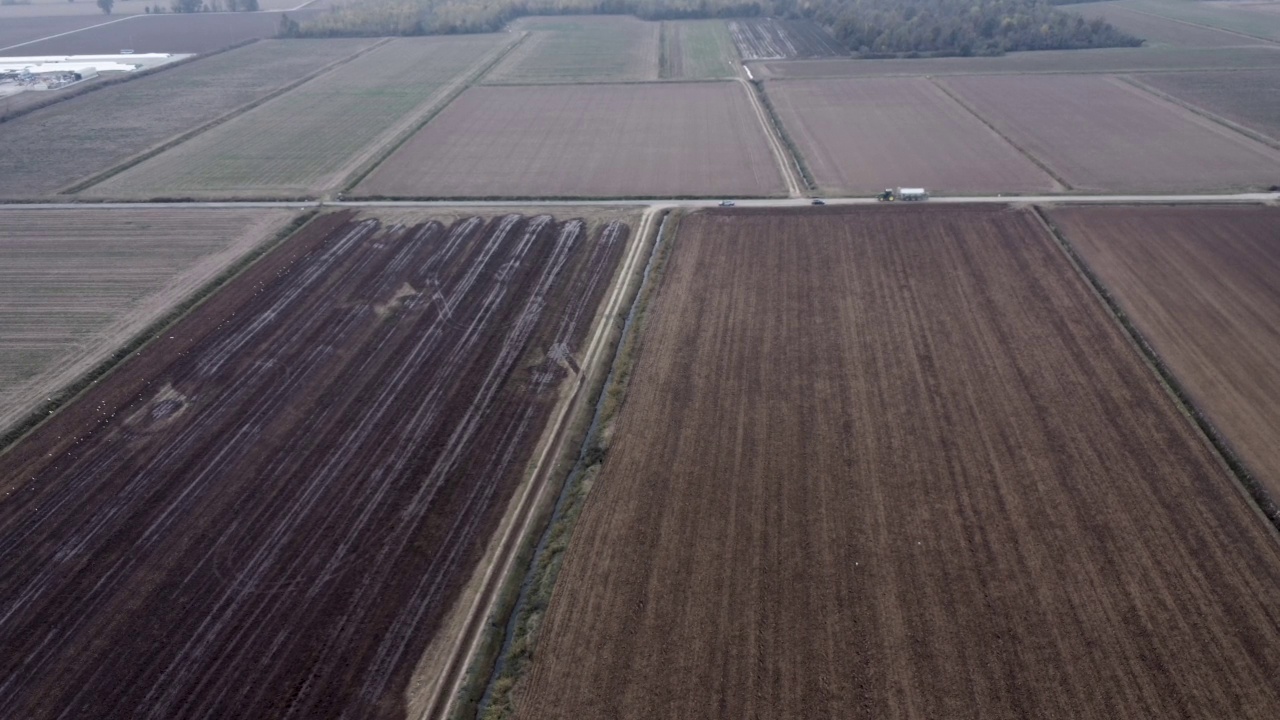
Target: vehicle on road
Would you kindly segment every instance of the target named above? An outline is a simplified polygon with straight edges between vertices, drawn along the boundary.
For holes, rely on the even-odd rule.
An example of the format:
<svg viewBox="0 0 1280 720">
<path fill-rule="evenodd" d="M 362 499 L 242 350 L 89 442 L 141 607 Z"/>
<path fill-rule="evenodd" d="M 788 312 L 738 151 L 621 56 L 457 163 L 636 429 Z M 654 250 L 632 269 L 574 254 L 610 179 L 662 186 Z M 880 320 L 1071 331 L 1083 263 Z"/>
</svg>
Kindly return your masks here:
<svg viewBox="0 0 1280 720">
<path fill-rule="evenodd" d="M 811 205 L 820 206 L 826 204 L 824 200 L 819 198 L 816 198 L 811 201 Z"/>
<path fill-rule="evenodd" d="M 719 207 L 731 207 L 735 206 L 735 202 L 730 200 L 724 200 L 719 203 Z"/>
</svg>

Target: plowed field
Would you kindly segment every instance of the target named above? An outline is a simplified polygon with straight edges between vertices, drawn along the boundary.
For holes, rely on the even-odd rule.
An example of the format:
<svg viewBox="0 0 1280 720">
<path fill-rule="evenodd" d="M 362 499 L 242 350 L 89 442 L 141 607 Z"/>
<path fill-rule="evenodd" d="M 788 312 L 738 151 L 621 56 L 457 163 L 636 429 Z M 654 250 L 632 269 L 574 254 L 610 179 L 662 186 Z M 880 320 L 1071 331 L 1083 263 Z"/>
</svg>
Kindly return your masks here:
<svg viewBox="0 0 1280 720">
<path fill-rule="evenodd" d="M 741 57 L 745 60 L 776 59 L 791 59 L 847 55 L 848 51 L 837 43 L 833 38 L 814 22 L 795 20 L 781 20 L 773 18 L 727 20 L 727 27 Z"/>
<path fill-rule="evenodd" d="M 1280 352 L 1280 210 L 1273 208 L 1215 207 L 1161 207 L 1157 208 L 1062 208 L 1052 211 L 1052 217 L 1197 403 L 1275 498 L 1280 498 L 1280 365 L 1275 361 Z"/>
<path fill-rule="evenodd" d="M 137 52 L 202 53 L 214 51 L 252 39 L 274 37 L 278 31 L 281 13 L 259 12 L 135 15 L 122 20 L 103 24 L 59 37 L 54 37 L 22 47 L 22 55 L 109 54 L 118 53 L 123 49 L 131 49 Z M 313 15 L 313 10 L 289 13 L 291 19 L 302 20 Z"/>
<path fill-rule="evenodd" d="M 958 94 L 996 129 L 1038 158 L 1075 189 L 1147 192 L 1205 191 L 1268 187 L 1280 181 L 1280 151 L 1115 79 L 1098 76 L 990 76 L 947 77 L 938 81 Z"/>
<path fill-rule="evenodd" d="M 292 211 L 227 209 L 213 210 L 0 210 L 0 432 L 111 354 L 114 350 L 284 226 L 292 216 Z"/>
<path fill-rule="evenodd" d="M 734 195 L 757 196 L 785 194 L 785 187 L 763 131 L 752 110 L 747 89 L 734 82 L 532 86 L 471 86 L 355 188 L 361 194 L 407 197 L 626 197 Z"/>
<path fill-rule="evenodd" d="M 872 78 L 851 80 L 771 81 L 766 84 L 767 93 L 788 135 L 797 146 L 818 186 L 826 192 L 868 194 L 887 187 L 924 186 L 935 192 L 970 193 L 1027 192 L 1061 190 L 1061 186 L 1014 147 L 926 78 Z"/>
<path fill-rule="evenodd" d="M 513 26 L 530 32 L 530 36 L 485 77 L 487 81 L 499 83 L 533 83 L 635 81 L 656 80 L 659 74 L 659 37 L 661 24 L 624 16 L 523 17 Z"/>
<path fill-rule="evenodd" d="M 1153 73 L 1138 76 L 1137 81 L 1267 136 L 1280 143 L 1280 71 L 1233 71 L 1229 72 Z"/>
<path fill-rule="evenodd" d="M 563 379 L 567 379 L 628 237 L 627 226 L 518 216 L 389 226 L 340 214 L 321 218 L 224 289 L 76 404 L 6 455 L 0 477 L 0 648 L 0 705 L 11 718 L 91 714 L 95 718 L 242 717 L 246 718 L 403 717 L 407 678 L 460 582 L 464 581 L 524 468 Z"/>
<path fill-rule="evenodd" d="M 1032 214 L 1000 209 L 895 207 L 854 210 L 706 212 L 684 219 L 653 313 L 613 447 L 590 494 L 560 574 L 519 713 L 520 718 L 980 718 L 1275 717 L 1280 711 L 1280 545 Z"/>
</svg>

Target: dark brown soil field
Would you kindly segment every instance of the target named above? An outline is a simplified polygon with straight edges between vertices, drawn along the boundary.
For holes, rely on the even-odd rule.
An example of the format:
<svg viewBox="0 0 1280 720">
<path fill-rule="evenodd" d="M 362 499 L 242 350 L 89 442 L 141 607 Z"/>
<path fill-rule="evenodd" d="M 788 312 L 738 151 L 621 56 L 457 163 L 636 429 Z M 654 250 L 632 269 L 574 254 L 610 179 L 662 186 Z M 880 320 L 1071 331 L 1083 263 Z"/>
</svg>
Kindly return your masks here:
<svg viewBox="0 0 1280 720">
<path fill-rule="evenodd" d="M 21 47 L 22 55 L 98 54 L 117 53 L 124 48 L 140 52 L 205 53 L 224 48 L 250 39 L 274 37 L 279 27 L 280 13 L 219 13 L 144 15 Z M 314 11 L 289 13 L 291 19 L 302 20 Z"/>
<path fill-rule="evenodd" d="M 1206 415 L 1275 498 L 1280 498 L 1280 383 L 1280 284 L 1280 209 L 1257 207 L 1212 207 L 1082 208 L 1053 209 L 1052 217 Z"/>
<path fill-rule="evenodd" d="M 761 196 L 786 194 L 783 180 L 743 85 L 733 82 L 531 86 L 474 86 L 469 88 L 355 188 L 362 195 L 410 197 L 548 197 Z"/>
<path fill-rule="evenodd" d="M 0 55 L 17 56 L 35 55 L 39 53 L 27 52 L 32 45 L 13 46 L 57 34 L 75 31 L 94 25 L 102 24 L 113 20 L 100 14 L 96 16 L 83 16 L 3 18 L 0 22 Z"/>
<path fill-rule="evenodd" d="M 820 27 L 811 21 L 797 20 L 783 20 L 772 18 L 756 18 L 726 21 L 730 34 L 743 60 L 771 59 L 790 59 L 839 56 L 848 55 L 848 51 Z"/>
<path fill-rule="evenodd" d="M 0 124 L 0 175 L 0 197 L 35 197 L 47 195 L 94 174 L 105 171 L 136 154 L 266 96 L 330 64 L 352 56 L 376 41 L 367 39 L 264 41 L 69 99 Z"/>
<path fill-rule="evenodd" d="M 218 294 L 4 458 L 0 506 L 0 703 L 8 717 L 183 718 L 403 718 L 407 681 L 443 612 L 472 569 L 526 463 L 590 325 L 629 235 L 626 226 L 519 216 L 388 226 L 340 214 L 324 216 Z"/>
<path fill-rule="evenodd" d="M 1061 186 L 998 134 L 926 78 L 867 78 L 781 81 L 767 81 L 766 91 L 787 133 L 798 148 L 820 189 L 834 193 L 871 194 L 886 187 L 923 186 L 936 193 L 1026 193 L 1061 190 Z"/>
<path fill-rule="evenodd" d="M 1146 74 L 1135 78 L 1140 82 L 1245 127 L 1280 141 L 1280 71 L 1238 71 L 1234 72 L 1210 72 Z"/>
<path fill-rule="evenodd" d="M 998 57 L 961 57 L 918 59 L 838 59 L 761 62 L 750 63 L 756 78 L 808 78 L 886 75 L 928 75 L 1014 73 L 1103 73 L 1209 69 L 1271 68 L 1280 70 L 1280 47 L 1208 48 L 1196 49 L 1165 47 L 1117 48 L 1079 50 L 1017 52 Z"/>
<path fill-rule="evenodd" d="M 1101 191 L 1167 192 L 1232 190 L 1264 188 L 1280 182 L 1280 151 L 1114 78 L 1092 75 L 985 76 L 948 77 L 938 81 L 956 93 L 1002 134 L 1039 159 L 1075 189 Z"/>
<path fill-rule="evenodd" d="M 519 714 L 522 719 L 577 718 L 1273 718 L 1280 714 L 1280 544 L 1032 213 L 1005 209 L 892 207 L 853 210 L 704 212 L 685 218 L 648 327 L 618 434 L 577 526 L 550 607 Z"/>
</svg>

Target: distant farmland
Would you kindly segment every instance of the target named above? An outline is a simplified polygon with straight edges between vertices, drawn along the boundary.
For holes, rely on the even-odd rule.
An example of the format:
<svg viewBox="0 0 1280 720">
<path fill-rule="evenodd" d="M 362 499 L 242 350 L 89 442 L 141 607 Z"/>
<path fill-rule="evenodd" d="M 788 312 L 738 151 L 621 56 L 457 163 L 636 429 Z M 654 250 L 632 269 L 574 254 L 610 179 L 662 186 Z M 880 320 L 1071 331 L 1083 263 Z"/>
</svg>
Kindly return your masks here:
<svg viewBox="0 0 1280 720">
<path fill-rule="evenodd" d="M 1280 713 L 1280 546 L 1032 213 L 1005 209 L 895 207 L 851 210 L 703 212 L 683 219 L 609 456 L 595 481 L 559 576 L 518 714 L 522 720 L 553 718 L 1091 718 L 1212 716 L 1269 719 Z"/>
<path fill-rule="evenodd" d="M 1140 82 L 1267 136 L 1280 143 L 1280 71 L 1233 71 L 1227 72 L 1160 73 L 1145 74 L 1136 78 Z"/>
<path fill-rule="evenodd" d="M 783 181 L 744 88 L 733 82 L 700 83 L 476 87 L 466 91 L 355 188 L 358 194 L 406 197 L 610 197 L 708 195 L 784 195 Z"/>
<path fill-rule="evenodd" d="M 486 81 L 496 83 L 532 83 L 634 81 L 657 80 L 659 72 L 658 64 L 660 23 L 643 21 L 627 16 L 566 16 L 562 17 L 533 17 L 520 19 L 517 28 L 532 32 L 524 42 L 487 75 Z"/>
<path fill-rule="evenodd" d="M 1221 47 L 1260 44 L 1255 40 L 1232 32 L 1194 25 L 1153 15 L 1135 12 L 1110 3 L 1098 3 L 1067 9 L 1090 19 L 1100 17 L 1121 30 L 1144 39 L 1149 43 L 1162 44 L 1183 47 Z"/>
<path fill-rule="evenodd" d="M 22 47 L 21 55 L 113 54 L 127 48 L 139 52 L 206 53 L 257 38 L 271 38 L 278 32 L 281 13 L 238 13 L 214 13 L 135 15 L 121 22 L 114 22 L 60 37 L 53 38 Z M 290 14 L 291 18 L 300 20 L 311 13 L 304 11 Z M 107 21 L 99 17 L 100 24 Z"/>
<path fill-rule="evenodd" d="M 515 485 L 521 480 L 564 381 L 570 379 L 630 234 L 626 224 L 518 216 L 388 224 L 336 214 L 318 218 L 5 456 L 0 478 L 0 544 L 5 560 L 0 606 L 0 695 L 12 717 L 54 717 L 91 707 L 94 718 L 180 717 L 311 718 L 403 718 L 410 675 L 447 607 L 472 570 Z"/>
<path fill-rule="evenodd" d="M 881 79 L 790 81 L 768 81 L 765 89 L 787 133 L 798 148 L 819 187 L 826 192 L 864 194 L 888 187 L 923 185 L 934 191 L 960 193 L 1032 192 L 1062 189 L 1048 174 L 925 78 L 885 78 Z"/>
<path fill-rule="evenodd" d="M 27 52 L 28 45 L 10 48 L 9 46 L 28 42 L 52 35 L 68 32 L 110 21 L 99 13 L 95 16 L 22 17 L 18 18 L 0 15 L 0 55 L 21 56 L 36 54 Z"/>
<path fill-rule="evenodd" d="M 737 52 L 724 22 L 717 20 L 697 20 L 693 21 L 670 21 L 662 23 L 661 77 L 673 79 L 717 79 L 734 77 L 737 73 Z"/>
<path fill-rule="evenodd" d="M 114 350 L 283 226 L 293 213 L 273 210 L 0 210 L 0 436 L 14 422 L 109 355 Z"/>
<path fill-rule="evenodd" d="M 949 77 L 938 81 L 958 94 L 999 131 L 1046 164 L 1076 189 L 1118 191 L 1199 191 L 1267 187 L 1280 181 L 1280 152 L 1115 79 L 1097 76 L 1056 75 L 1052 76 L 987 76 Z"/>
<path fill-rule="evenodd" d="M 917 59 L 821 59 L 750 63 L 755 77 L 774 78 L 807 78 L 894 75 L 953 75 L 1008 73 L 1108 73 L 1208 69 L 1273 68 L 1280 72 L 1280 49 L 1267 47 L 1205 48 L 1142 47 L 1076 50 L 1015 52 L 999 57 L 956 57 Z"/>
<path fill-rule="evenodd" d="M 85 194 L 104 197 L 283 195 L 316 194 L 339 184 L 354 162 L 369 156 L 391 130 L 421 115 L 435 99 L 435 93 L 508 41 L 508 36 L 492 35 L 398 39 L 98 185 Z"/>
<path fill-rule="evenodd" d="M 49 194 L 85 178 L 108 169 L 145 150 L 257 100 L 329 64 L 349 57 L 374 43 L 373 39 L 309 41 L 266 41 L 72 98 L 0 125 L 0 144 L 14 151 L 0 153 L 0 197 L 35 197 Z"/>
<path fill-rule="evenodd" d="M 745 60 L 776 59 L 790 59 L 847 55 L 848 51 L 842 47 L 828 34 L 813 22 L 794 20 L 781 20 L 773 18 L 727 20 L 728 30 L 739 51 L 740 56 Z"/>
<path fill-rule="evenodd" d="M 1051 216 L 1202 409 L 1276 499 L 1280 498 L 1280 365 L 1275 361 L 1280 352 L 1280 240 L 1280 209 L 1257 207 L 1138 207 L 1130 208 L 1058 208 Z"/>
</svg>

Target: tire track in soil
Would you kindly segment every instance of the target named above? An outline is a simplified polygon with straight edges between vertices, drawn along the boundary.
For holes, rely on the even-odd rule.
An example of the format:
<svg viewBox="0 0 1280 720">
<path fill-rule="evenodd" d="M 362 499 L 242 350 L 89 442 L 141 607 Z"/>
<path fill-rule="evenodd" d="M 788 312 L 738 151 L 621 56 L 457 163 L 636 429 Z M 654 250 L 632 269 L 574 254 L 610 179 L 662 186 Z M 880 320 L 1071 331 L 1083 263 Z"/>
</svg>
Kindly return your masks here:
<svg viewBox="0 0 1280 720">
<path fill-rule="evenodd" d="M 20 491 L 0 505 L 0 548 L 8 559 L 0 574 L 0 643 L 7 647 L 0 701 L 21 716 L 72 717 L 91 706 L 98 717 L 166 717 L 396 717 L 414 660 L 477 557 L 553 406 L 555 384 L 569 375 L 554 347 L 576 352 L 621 251 L 626 226 L 606 225 L 590 243 L 585 223 L 538 216 L 386 227 L 339 212 L 308 227 L 171 330 L 173 341 L 153 346 L 12 452 L 7 472 Z"/>
</svg>

